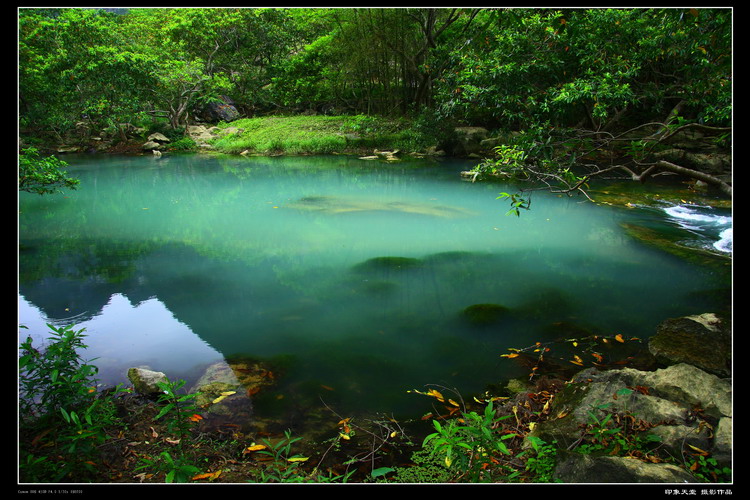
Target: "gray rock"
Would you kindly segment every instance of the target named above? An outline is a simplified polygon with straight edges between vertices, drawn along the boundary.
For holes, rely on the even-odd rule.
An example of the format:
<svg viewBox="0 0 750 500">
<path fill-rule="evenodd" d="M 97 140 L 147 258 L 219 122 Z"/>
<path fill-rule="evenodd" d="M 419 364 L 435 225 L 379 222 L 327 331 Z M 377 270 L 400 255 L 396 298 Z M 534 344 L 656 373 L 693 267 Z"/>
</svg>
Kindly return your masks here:
<svg viewBox="0 0 750 500">
<path fill-rule="evenodd" d="M 721 376 L 727 377 L 731 375 L 731 327 L 723 320 L 711 313 L 706 314 L 669 319 L 661 323 L 657 328 L 656 334 L 649 340 L 649 351 L 660 363 L 667 364 L 688 363 L 708 372 Z"/>
<path fill-rule="evenodd" d="M 732 409 L 731 382 L 708 373 L 694 366 L 683 363 L 654 371 L 643 371 L 627 368 L 616 370 L 602 371 L 592 368 L 579 372 L 554 398 L 550 413 L 553 417 L 537 425 L 531 434 L 549 443 L 556 442 L 559 449 L 574 449 L 582 436 L 582 430 L 597 419 L 601 421 L 605 415 L 628 415 L 645 424 L 642 437 L 657 436 L 662 447 L 676 457 L 682 457 L 693 446 L 709 453 L 722 466 L 731 467 L 732 443 L 731 431 Z M 566 482 L 682 482 L 684 477 L 662 463 L 658 468 L 632 459 L 615 460 L 611 457 L 589 457 L 571 456 L 558 463 L 557 474 Z"/>
<path fill-rule="evenodd" d="M 167 138 L 167 137 L 160 133 L 157 132 L 152 134 L 147 138 L 147 141 L 151 142 L 162 143 L 167 143 L 171 141 Z"/>
<path fill-rule="evenodd" d="M 670 464 L 653 464 L 630 458 L 606 456 L 602 457 L 594 457 L 590 455 L 575 453 L 568 453 L 563 459 L 559 461 L 554 474 L 555 478 L 568 483 L 687 483 L 696 482 L 688 472 L 681 468 Z"/>
<path fill-rule="evenodd" d="M 142 368 L 130 368 L 127 373 L 128 378 L 133 385 L 136 392 L 145 395 L 154 395 L 163 392 L 157 384 L 168 381 L 167 376 L 162 372 L 158 372 Z"/>
</svg>

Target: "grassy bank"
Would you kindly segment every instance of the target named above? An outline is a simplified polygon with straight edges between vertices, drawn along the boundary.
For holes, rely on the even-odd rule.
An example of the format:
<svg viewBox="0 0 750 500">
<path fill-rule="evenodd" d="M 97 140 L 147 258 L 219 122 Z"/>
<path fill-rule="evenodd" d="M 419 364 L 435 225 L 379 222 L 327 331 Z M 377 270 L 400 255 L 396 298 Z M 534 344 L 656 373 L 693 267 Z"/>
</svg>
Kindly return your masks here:
<svg viewBox="0 0 750 500">
<path fill-rule="evenodd" d="M 259 154 L 322 154 L 345 153 L 357 154 L 375 149 L 397 149 L 409 152 L 421 151 L 437 143 L 438 139 L 434 134 L 426 133 L 418 122 L 361 115 L 353 116 L 278 116 L 247 118 L 218 125 L 219 131 L 216 138 L 208 141 L 217 151 L 230 154 L 238 154 L 244 152 Z"/>
</svg>

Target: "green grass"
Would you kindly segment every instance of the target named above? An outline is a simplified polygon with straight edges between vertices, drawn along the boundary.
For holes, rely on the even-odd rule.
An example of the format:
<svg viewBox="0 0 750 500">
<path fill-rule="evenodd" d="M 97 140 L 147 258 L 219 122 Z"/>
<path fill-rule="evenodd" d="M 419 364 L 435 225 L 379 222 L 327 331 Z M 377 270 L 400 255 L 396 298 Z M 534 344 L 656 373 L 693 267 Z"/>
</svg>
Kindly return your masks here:
<svg viewBox="0 0 750 500">
<path fill-rule="evenodd" d="M 385 149 L 398 148 L 413 150 L 418 146 L 414 133 L 410 128 L 410 123 L 405 121 L 358 115 L 354 116 L 278 116 L 241 119 L 233 122 L 220 124 L 219 128 L 225 130 L 238 129 L 233 133 L 228 133 L 211 142 L 218 152 L 238 154 L 246 151 L 250 153 L 265 154 L 281 153 L 288 154 L 311 154 L 356 153 L 379 148 Z"/>
</svg>

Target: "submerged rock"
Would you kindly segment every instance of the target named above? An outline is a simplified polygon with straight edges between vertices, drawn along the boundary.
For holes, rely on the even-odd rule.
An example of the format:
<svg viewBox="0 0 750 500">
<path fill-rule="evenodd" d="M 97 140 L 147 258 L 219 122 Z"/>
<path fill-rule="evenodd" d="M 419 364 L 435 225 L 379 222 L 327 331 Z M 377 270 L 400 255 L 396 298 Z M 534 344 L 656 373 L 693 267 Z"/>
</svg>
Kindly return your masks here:
<svg viewBox="0 0 750 500">
<path fill-rule="evenodd" d="M 353 269 L 358 272 L 387 271 L 399 271 L 421 267 L 422 263 L 421 259 L 395 256 L 385 256 L 369 259 L 354 266 Z"/>
<path fill-rule="evenodd" d="M 484 304 L 477 304 L 466 307 L 462 312 L 462 317 L 475 326 L 486 326 L 498 323 L 498 322 L 507 317 L 510 311 L 507 307 L 498 304 L 486 303 Z"/>
<path fill-rule="evenodd" d="M 322 213 L 331 215 L 364 212 L 390 212 L 429 216 L 450 218 L 470 216 L 474 213 L 462 208 L 428 203 L 423 203 L 353 198 L 314 195 L 304 197 L 285 206 L 285 208 L 308 212 Z"/>
</svg>

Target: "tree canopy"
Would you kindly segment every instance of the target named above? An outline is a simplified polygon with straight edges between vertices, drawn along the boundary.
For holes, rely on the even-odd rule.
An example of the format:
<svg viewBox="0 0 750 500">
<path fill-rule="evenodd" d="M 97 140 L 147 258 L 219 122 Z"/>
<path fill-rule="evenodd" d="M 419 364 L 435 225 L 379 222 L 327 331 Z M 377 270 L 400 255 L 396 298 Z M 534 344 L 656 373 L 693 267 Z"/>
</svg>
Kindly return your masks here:
<svg viewBox="0 0 750 500">
<path fill-rule="evenodd" d="M 637 178 L 655 163 L 650 155 L 678 127 L 701 127 L 719 140 L 728 141 L 732 115 L 732 10 L 728 8 L 578 8 L 574 9 L 506 8 L 231 8 L 50 9 L 19 8 L 19 106 L 21 130 L 62 134 L 83 122 L 120 131 L 124 124 L 158 118 L 166 120 L 173 129 L 183 128 L 202 105 L 228 95 L 245 116 L 272 113 L 364 114 L 408 117 L 430 124 L 478 125 L 515 134 L 516 140 L 499 153 L 493 166 L 509 163 L 503 153 L 515 153 L 514 165 L 548 168 L 552 161 L 563 168 L 547 172 L 562 182 L 571 163 L 560 164 L 560 158 L 582 158 L 587 152 L 626 143 L 639 164 L 623 165 Z M 575 176 L 565 189 L 574 187 L 583 177 Z"/>
</svg>

